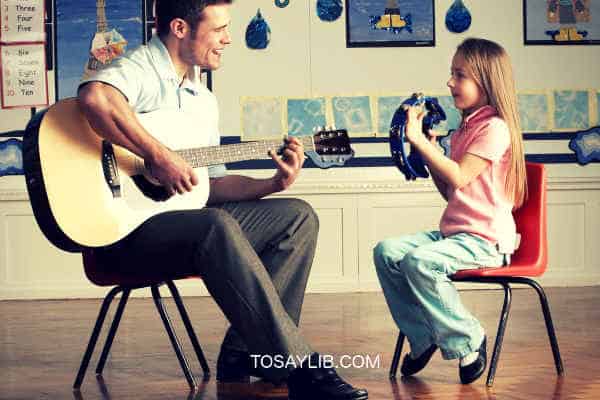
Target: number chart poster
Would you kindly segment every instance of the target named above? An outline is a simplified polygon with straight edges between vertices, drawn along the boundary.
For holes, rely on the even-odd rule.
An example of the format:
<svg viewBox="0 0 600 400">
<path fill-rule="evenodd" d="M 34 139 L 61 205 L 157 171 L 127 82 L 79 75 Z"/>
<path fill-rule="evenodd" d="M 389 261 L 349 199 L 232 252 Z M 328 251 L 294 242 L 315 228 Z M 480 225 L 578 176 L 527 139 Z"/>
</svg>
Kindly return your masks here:
<svg viewBox="0 0 600 400">
<path fill-rule="evenodd" d="M 103 65 L 108 63 L 128 50 L 135 48 L 143 42 L 144 29 L 143 16 L 143 0 L 128 1 L 112 0 L 56 0 L 56 22 L 57 100 L 75 96 L 80 80 Z"/>
</svg>

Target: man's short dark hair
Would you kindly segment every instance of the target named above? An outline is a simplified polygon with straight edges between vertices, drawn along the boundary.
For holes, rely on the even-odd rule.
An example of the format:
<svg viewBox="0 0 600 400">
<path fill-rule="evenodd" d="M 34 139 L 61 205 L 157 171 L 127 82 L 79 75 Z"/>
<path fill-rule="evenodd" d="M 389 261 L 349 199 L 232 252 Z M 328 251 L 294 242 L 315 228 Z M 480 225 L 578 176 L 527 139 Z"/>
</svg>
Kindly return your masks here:
<svg viewBox="0 0 600 400">
<path fill-rule="evenodd" d="M 158 34 L 161 38 L 169 34 L 171 21 L 176 18 L 180 18 L 186 21 L 191 27 L 192 31 L 196 30 L 198 24 L 202 19 L 204 9 L 208 6 L 222 4 L 231 4 L 234 0 L 156 0 L 155 6 L 156 20 L 156 28 Z"/>
</svg>

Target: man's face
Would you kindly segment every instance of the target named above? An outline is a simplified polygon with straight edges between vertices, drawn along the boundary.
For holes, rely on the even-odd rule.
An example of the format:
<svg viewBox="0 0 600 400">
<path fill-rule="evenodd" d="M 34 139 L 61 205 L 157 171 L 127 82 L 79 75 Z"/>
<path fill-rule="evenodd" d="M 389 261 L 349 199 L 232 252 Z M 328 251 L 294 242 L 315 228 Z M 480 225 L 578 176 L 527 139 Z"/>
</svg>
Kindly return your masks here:
<svg viewBox="0 0 600 400">
<path fill-rule="evenodd" d="M 191 65 L 196 65 L 211 70 L 215 70 L 219 68 L 221 64 L 222 53 L 226 45 L 231 44 L 231 39 L 228 28 L 230 21 L 230 4 L 219 4 L 206 7 L 203 12 L 203 19 L 199 22 L 196 30 L 185 37 L 182 58 Z"/>
</svg>

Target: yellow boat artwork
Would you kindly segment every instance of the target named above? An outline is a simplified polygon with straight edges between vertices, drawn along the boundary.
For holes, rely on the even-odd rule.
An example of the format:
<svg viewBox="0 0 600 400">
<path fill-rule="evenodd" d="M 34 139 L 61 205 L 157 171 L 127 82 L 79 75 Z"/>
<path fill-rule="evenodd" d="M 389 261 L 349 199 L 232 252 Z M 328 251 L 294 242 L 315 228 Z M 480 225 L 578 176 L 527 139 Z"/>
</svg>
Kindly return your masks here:
<svg viewBox="0 0 600 400">
<path fill-rule="evenodd" d="M 411 14 L 402 15 L 397 0 L 388 0 L 383 14 L 375 16 L 370 16 L 370 24 L 372 29 L 377 30 L 386 30 L 396 34 L 400 33 L 402 30 L 406 30 L 407 32 L 412 33 L 412 19 Z"/>
</svg>

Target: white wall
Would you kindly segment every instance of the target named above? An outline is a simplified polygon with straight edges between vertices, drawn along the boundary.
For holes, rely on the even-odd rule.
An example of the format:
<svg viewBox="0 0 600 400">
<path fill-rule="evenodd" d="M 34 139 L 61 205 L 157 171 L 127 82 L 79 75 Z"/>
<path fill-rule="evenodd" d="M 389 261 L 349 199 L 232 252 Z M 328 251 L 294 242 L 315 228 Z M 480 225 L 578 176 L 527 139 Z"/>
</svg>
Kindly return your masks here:
<svg viewBox="0 0 600 400">
<path fill-rule="evenodd" d="M 272 0 L 246 1 L 238 0 L 232 8 L 232 43 L 225 52 L 223 67 L 214 74 L 214 87 L 220 101 L 222 116 L 222 134 L 227 135 L 238 135 L 240 130 L 239 97 L 244 96 L 267 96 L 304 97 L 320 95 L 423 92 L 441 94 L 447 93 L 446 83 L 451 59 L 456 47 L 464 38 L 472 36 L 495 40 L 504 46 L 512 57 L 519 91 L 554 89 L 600 89 L 600 75 L 597 71 L 600 64 L 600 46 L 523 46 L 523 0 L 473 0 L 465 2 L 474 17 L 469 31 L 462 34 L 449 33 L 444 24 L 444 16 L 453 0 L 436 0 L 436 47 L 345 48 L 345 13 L 335 22 L 323 22 L 317 17 L 315 8 L 316 0 L 294 0 L 288 7 L 281 9 L 274 6 Z M 257 51 L 246 48 L 244 38 L 246 26 L 259 8 L 272 29 L 271 45 L 265 50 Z M 29 118 L 29 109 L 23 110 L 0 110 L 0 131 L 23 129 Z M 50 98 L 53 97 L 54 80 L 52 71 L 49 77 Z"/>
<path fill-rule="evenodd" d="M 238 1 L 233 8 L 232 35 L 234 41 L 225 52 L 223 68 L 215 73 L 215 90 L 222 106 L 222 132 L 226 135 L 238 135 L 240 131 L 239 96 L 272 96 L 297 97 L 323 95 L 389 93 L 411 93 L 417 91 L 428 93 L 447 94 L 446 82 L 448 78 L 451 59 L 458 44 L 466 37 L 481 37 L 497 41 L 505 47 L 512 58 L 519 91 L 554 89 L 600 89 L 600 46 L 523 46 L 523 0 L 470 0 L 464 1 L 473 15 L 471 28 L 463 34 L 451 34 L 444 25 L 444 15 L 453 1 L 449 0 L 435 0 L 436 26 L 436 47 L 345 48 L 345 15 L 332 23 L 322 22 L 316 14 L 315 6 L 316 0 L 293 0 L 287 8 L 280 9 L 272 5 L 272 0 L 257 1 Z M 272 32 L 271 44 L 265 51 L 248 50 L 243 39 L 247 24 L 256 13 L 258 5 Z"/>
<path fill-rule="evenodd" d="M 574 89 L 600 89 L 600 46 L 523 46 L 522 0 L 469 0 L 465 2 L 472 12 L 473 24 L 465 34 L 457 35 L 447 32 L 443 20 L 451 0 L 436 0 L 436 48 L 386 48 L 346 49 L 344 16 L 334 23 L 321 22 L 315 15 L 315 1 L 292 0 L 286 9 L 276 8 L 271 0 L 252 1 L 238 0 L 233 9 L 232 35 L 235 42 L 226 50 L 223 68 L 215 73 L 215 90 L 220 101 L 222 130 L 224 135 L 237 135 L 240 131 L 239 97 L 244 96 L 306 97 L 320 95 L 424 92 L 445 94 L 450 60 L 456 46 L 466 36 L 479 36 L 495 40 L 504 45 L 513 58 L 519 90 Z M 324 171 L 305 170 L 290 194 L 306 199 L 316 208 L 321 220 L 321 231 L 317 256 L 309 286 L 310 291 L 379 290 L 374 274 L 371 256 L 372 245 L 385 237 L 434 227 L 444 204 L 429 181 L 406 182 L 394 168 L 338 168 Z M 50 298 L 99 296 L 106 290 L 95 288 L 85 280 L 78 256 L 63 253 L 50 246 L 40 233 L 33 219 L 22 177 L 0 177 L 0 298 Z M 541 281 L 548 285 L 600 285 L 600 227 L 600 165 L 549 164 L 549 228 L 550 262 L 548 271 Z M 246 49 L 243 39 L 246 26 L 259 5 L 274 34 L 267 51 L 253 51 Z M 29 110 L 8 111 L 2 110 L 0 114 L 0 130 L 22 129 L 29 117 Z M 194 281 L 183 282 L 185 294 L 202 293 Z M 268 176 L 271 171 L 248 171 L 255 176 Z"/>
</svg>

